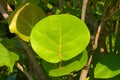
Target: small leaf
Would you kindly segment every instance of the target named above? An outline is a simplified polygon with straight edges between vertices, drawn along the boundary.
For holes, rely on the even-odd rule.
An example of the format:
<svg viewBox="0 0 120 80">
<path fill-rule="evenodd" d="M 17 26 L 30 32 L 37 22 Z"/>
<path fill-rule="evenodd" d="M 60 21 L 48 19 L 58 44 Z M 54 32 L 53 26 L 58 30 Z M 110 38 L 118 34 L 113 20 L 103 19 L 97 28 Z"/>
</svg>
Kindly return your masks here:
<svg viewBox="0 0 120 80">
<path fill-rule="evenodd" d="M 9 28 L 11 33 L 15 33 L 22 39 L 28 42 L 29 40 L 29 36 L 31 32 L 31 30 L 36 23 L 40 20 L 45 17 L 45 14 L 41 8 L 34 4 L 31 4 L 27 3 L 23 5 L 22 5 L 18 8 L 13 13 L 10 18 L 9 21 L 9 25 L 10 23 Z"/>
<path fill-rule="evenodd" d="M 111 54 L 106 54 L 101 58 L 99 62 L 96 66 L 94 72 L 94 74 L 95 78 L 111 78 L 119 74 L 120 74 L 120 63 L 119 65 L 120 61 L 120 55 L 118 55 L 110 53 Z"/>
<path fill-rule="evenodd" d="M 4 66 L 4 65 L 10 68 L 10 72 L 12 72 L 14 64 L 19 58 L 18 55 L 15 54 L 15 53 L 8 51 L 1 43 L 0 45 L 0 66 Z"/>
<path fill-rule="evenodd" d="M 67 65 L 63 66 L 60 68 L 58 68 L 50 70 L 49 75 L 52 76 L 56 77 L 59 76 L 69 75 L 71 72 L 78 71 L 84 67 L 87 61 L 88 56 L 87 55 L 87 51 L 86 50 L 81 54 L 80 55 L 78 58 L 77 56 L 78 60 L 72 61 Z"/>
<path fill-rule="evenodd" d="M 42 58 L 47 61 L 53 63 L 57 63 L 63 60 L 64 61 L 68 60 L 76 56 L 82 52 L 87 46 L 89 42 L 90 38 L 90 34 L 88 29 L 84 22 L 82 21 L 78 18 L 72 15 L 66 14 L 63 14 L 59 15 L 54 15 L 47 17 L 43 19 L 35 25 L 35 26 L 32 30 L 30 37 L 30 39 L 32 47 L 37 54 Z"/>
</svg>

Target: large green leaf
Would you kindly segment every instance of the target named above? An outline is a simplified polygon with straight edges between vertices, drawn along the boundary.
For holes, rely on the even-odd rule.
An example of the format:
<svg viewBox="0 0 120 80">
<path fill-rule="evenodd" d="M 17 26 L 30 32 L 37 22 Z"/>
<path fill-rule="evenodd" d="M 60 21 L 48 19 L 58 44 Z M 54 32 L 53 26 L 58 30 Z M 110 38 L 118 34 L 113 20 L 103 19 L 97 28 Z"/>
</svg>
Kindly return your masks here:
<svg viewBox="0 0 120 80">
<path fill-rule="evenodd" d="M 45 14 L 41 8 L 34 4 L 27 3 L 23 5 L 22 5 L 15 10 L 15 12 L 12 12 L 14 13 L 10 16 L 9 23 L 10 24 L 9 27 L 11 33 L 15 33 L 22 39 L 26 41 L 29 41 L 29 36 L 31 32 L 31 30 L 36 23 L 40 20 L 45 17 Z"/>
<path fill-rule="evenodd" d="M 8 51 L 1 43 L 0 46 L 0 66 L 4 66 L 4 65 L 9 67 L 11 72 L 13 69 L 14 63 L 19 59 L 18 54 L 17 56 L 14 52 Z"/>
<path fill-rule="evenodd" d="M 96 66 L 94 72 L 94 77 L 97 78 L 111 78 L 119 74 L 120 74 L 120 63 L 119 65 L 120 61 L 120 55 L 118 55 L 110 53 L 111 54 L 106 54 L 101 58 L 99 62 Z"/>
<path fill-rule="evenodd" d="M 87 61 L 88 56 L 86 55 L 88 55 L 86 49 L 83 53 L 73 59 L 77 59 L 73 61 L 70 60 L 70 63 L 66 65 L 64 64 L 66 63 L 62 63 L 65 65 L 63 66 L 62 67 L 50 70 L 49 75 L 52 76 L 56 76 L 54 77 L 59 76 L 69 75 L 71 72 L 77 71 L 83 68 L 85 65 Z"/>
<path fill-rule="evenodd" d="M 82 52 L 87 46 L 89 42 L 90 38 L 89 30 L 88 29 L 84 22 L 82 21 L 78 18 L 72 15 L 66 14 L 62 14 L 60 15 L 54 15 L 47 17 L 43 19 L 35 25 L 35 26 L 32 30 L 30 37 L 30 39 L 32 47 L 37 54 L 42 58 L 47 61 L 52 63 L 56 63 L 62 61 L 62 60 L 65 61 L 70 59 L 76 56 Z"/>
</svg>

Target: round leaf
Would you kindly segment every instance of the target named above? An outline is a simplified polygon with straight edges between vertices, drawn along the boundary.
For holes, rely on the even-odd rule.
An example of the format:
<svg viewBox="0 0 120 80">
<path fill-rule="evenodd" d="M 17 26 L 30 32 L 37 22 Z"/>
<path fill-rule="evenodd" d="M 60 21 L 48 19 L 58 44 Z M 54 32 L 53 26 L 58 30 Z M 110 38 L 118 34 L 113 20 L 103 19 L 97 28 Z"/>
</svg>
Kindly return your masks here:
<svg viewBox="0 0 120 80">
<path fill-rule="evenodd" d="M 9 20 L 9 25 L 10 23 L 9 28 L 11 33 L 15 33 L 22 39 L 26 41 L 29 41 L 29 36 L 31 32 L 31 30 L 36 23 L 40 20 L 45 17 L 45 14 L 41 8 L 34 4 L 31 4 L 27 3 L 19 7 L 14 11 Z"/>
<path fill-rule="evenodd" d="M 66 14 L 62 14 L 60 15 L 54 15 L 47 17 L 43 19 L 35 25 L 35 26 L 32 30 L 30 37 L 30 39 L 32 47 L 37 54 L 42 58 L 47 61 L 52 63 L 56 63 L 62 61 L 62 60 L 65 61 L 70 59 L 76 56 L 82 52 L 85 49 L 89 42 L 90 38 L 89 30 L 88 29 L 84 22 L 82 21 L 78 18 L 72 15 Z"/>
</svg>

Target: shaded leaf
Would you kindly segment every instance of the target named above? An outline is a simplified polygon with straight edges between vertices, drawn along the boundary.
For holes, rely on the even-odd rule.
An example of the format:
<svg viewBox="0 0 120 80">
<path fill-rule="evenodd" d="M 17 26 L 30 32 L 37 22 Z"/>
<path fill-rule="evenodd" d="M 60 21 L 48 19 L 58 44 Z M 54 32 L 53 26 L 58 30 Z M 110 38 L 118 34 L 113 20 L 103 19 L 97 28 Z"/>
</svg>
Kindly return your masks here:
<svg viewBox="0 0 120 80">
<path fill-rule="evenodd" d="M 29 37 L 31 30 L 36 23 L 40 20 L 45 17 L 45 14 L 41 8 L 34 4 L 31 4 L 27 3 L 23 5 L 16 9 L 11 16 L 9 20 L 9 25 L 10 23 L 9 28 L 11 33 L 15 33 L 22 39 L 26 41 L 29 41 Z"/>
<path fill-rule="evenodd" d="M 119 74 L 120 74 L 120 63 L 119 65 L 120 61 L 120 55 L 118 55 L 110 53 L 111 54 L 105 54 L 100 60 L 97 64 L 94 71 L 94 77 L 97 78 L 111 78 Z"/>
</svg>

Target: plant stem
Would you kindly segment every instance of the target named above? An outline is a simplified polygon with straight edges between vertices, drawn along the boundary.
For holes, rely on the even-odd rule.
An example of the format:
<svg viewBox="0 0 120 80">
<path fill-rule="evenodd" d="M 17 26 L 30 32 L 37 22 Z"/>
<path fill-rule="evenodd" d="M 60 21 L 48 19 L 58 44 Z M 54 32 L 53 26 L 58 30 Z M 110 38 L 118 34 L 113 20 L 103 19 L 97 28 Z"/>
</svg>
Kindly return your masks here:
<svg viewBox="0 0 120 80">
<path fill-rule="evenodd" d="M 82 69 L 79 80 L 85 80 L 87 76 L 90 64 L 91 64 L 92 58 L 92 54 L 90 54 L 90 56 L 85 68 Z M 81 16 L 81 20 L 84 21 L 85 21 L 86 9 L 88 1 L 89 0 L 83 0 L 82 12 Z"/>
<path fill-rule="evenodd" d="M 112 13 L 108 16 L 107 17 L 103 17 L 103 19 L 98 27 L 98 29 L 95 35 L 95 40 L 93 45 L 92 46 L 94 51 L 97 47 L 98 45 L 98 42 L 101 30 L 102 26 L 104 23 L 105 22 L 110 18 L 112 17 L 110 16 L 112 16 L 120 10 L 120 8 L 117 9 Z M 80 76 L 79 80 L 85 80 L 87 76 L 90 65 L 90 64 L 92 60 L 92 54 L 90 54 L 89 59 L 87 63 L 85 68 L 83 68 L 83 69 Z M 85 15 L 82 13 L 86 12 L 84 11 L 81 13 L 83 14 L 81 18 L 83 19 L 81 20 L 85 20 Z M 84 5 L 84 4 L 83 3 L 83 5 Z"/>
<path fill-rule="evenodd" d="M 85 20 L 86 11 L 88 0 L 83 0 L 82 12 L 81 16 L 81 20 L 85 21 L 83 20 Z"/>
<path fill-rule="evenodd" d="M 92 59 L 92 54 L 91 54 L 88 61 L 86 65 L 81 72 L 81 74 L 79 80 L 85 80 L 87 76 L 90 66 Z"/>
<path fill-rule="evenodd" d="M 45 76 L 43 71 L 41 67 L 39 66 L 38 65 L 38 64 L 35 58 L 34 59 L 33 50 L 29 47 L 28 46 L 24 41 L 19 38 L 18 37 L 19 41 L 25 50 L 27 55 L 31 62 L 32 66 L 33 69 L 37 76 L 39 80 L 46 80 L 46 76 Z"/>
<path fill-rule="evenodd" d="M 22 66 L 18 63 L 17 64 L 17 68 L 20 70 L 27 76 L 28 80 L 34 80 L 32 78 L 26 70 L 24 70 Z"/>
<path fill-rule="evenodd" d="M 120 11 L 120 8 L 117 9 L 107 17 L 103 19 L 98 27 L 97 34 L 96 32 L 95 39 L 95 44 L 94 42 L 93 46 L 94 51 L 97 47 L 99 37 L 101 29 L 101 27 L 104 23 L 105 22 L 110 18 L 116 13 L 119 11 Z"/>
<path fill-rule="evenodd" d="M 115 37 L 115 41 L 114 52 L 115 53 L 117 54 L 118 53 L 120 48 L 117 49 L 117 48 L 119 44 L 120 39 L 119 41 L 120 37 L 119 39 L 120 33 L 120 29 L 119 24 L 120 26 L 119 22 L 120 24 L 120 18 L 119 16 L 116 22 Z"/>
</svg>

